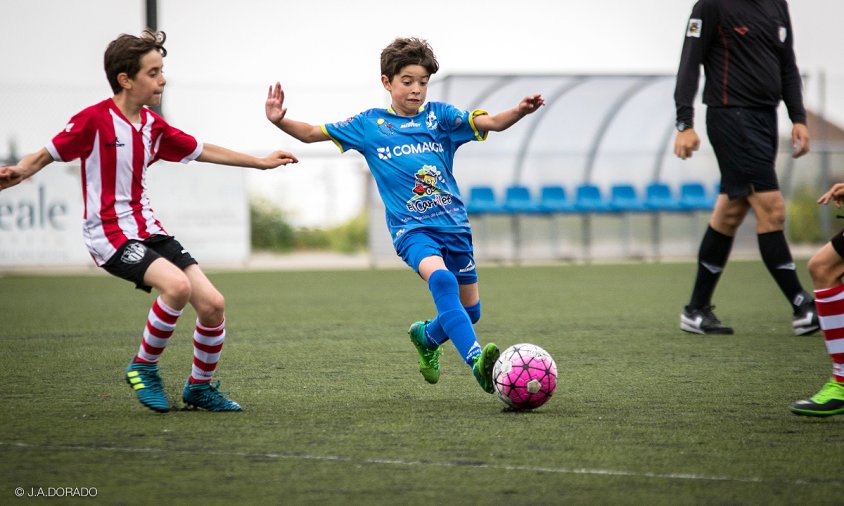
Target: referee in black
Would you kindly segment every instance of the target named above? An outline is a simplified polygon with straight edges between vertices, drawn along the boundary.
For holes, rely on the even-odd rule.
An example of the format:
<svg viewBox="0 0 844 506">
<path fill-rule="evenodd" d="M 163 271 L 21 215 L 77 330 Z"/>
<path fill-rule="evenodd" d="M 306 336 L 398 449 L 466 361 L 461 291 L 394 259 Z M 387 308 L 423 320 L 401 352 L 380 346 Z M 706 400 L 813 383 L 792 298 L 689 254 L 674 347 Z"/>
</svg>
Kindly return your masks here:
<svg viewBox="0 0 844 506">
<path fill-rule="evenodd" d="M 785 205 L 775 170 L 778 141 L 777 110 L 780 100 L 784 101 L 793 125 L 791 137 L 794 158 L 809 152 L 809 138 L 802 95 L 802 84 L 793 49 L 793 34 L 786 0 L 699 0 L 694 4 L 687 27 L 675 86 L 676 124 L 675 154 L 682 159 L 690 158 L 701 142 L 694 128 L 694 100 L 697 94 L 701 64 L 705 72 L 703 100 L 706 106 L 706 131 L 717 158 L 721 176 L 720 191 L 699 249 L 697 273 L 691 298 L 680 317 L 682 331 L 700 334 L 733 334 L 733 329 L 719 321 L 713 312 L 712 295 L 728 259 L 737 230 L 751 208 L 755 214 L 759 249 L 765 265 L 792 307 L 794 335 L 808 335 L 819 329 L 813 297 L 801 287 L 784 233 Z"/>
</svg>

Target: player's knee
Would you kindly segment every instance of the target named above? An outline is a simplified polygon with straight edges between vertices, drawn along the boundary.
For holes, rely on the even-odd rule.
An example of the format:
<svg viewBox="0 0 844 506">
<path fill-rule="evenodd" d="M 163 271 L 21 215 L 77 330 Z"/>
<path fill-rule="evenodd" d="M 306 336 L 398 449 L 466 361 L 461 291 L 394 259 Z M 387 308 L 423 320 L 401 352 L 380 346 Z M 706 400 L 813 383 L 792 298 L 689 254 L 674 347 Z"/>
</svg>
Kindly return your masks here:
<svg viewBox="0 0 844 506">
<path fill-rule="evenodd" d="M 817 288 L 827 288 L 832 286 L 837 280 L 834 274 L 830 272 L 830 269 L 828 264 L 820 254 L 816 254 L 809 259 L 807 263 L 807 268 L 813 281 L 813 285 Z"/>
<path fill-rule="evenodd" d="M 459 288 L 457 280 L 453 273 L 447 270 L 437 270 L 432 273 L 428 281 L 429 288 L 435 296 L 438 294 L 455 293 L 459 293 Z"/>
<path fill-rule="evenodd" d="M 768 221 L 769 227 L 773 228 L 777 230 L 783 230 L 786 219 L 786 214 L 784 208 L 780 208 L 773 211 L 768 217 Z"/>
<path fill-rule="evenodd" d="M 225 297 L 220 293 L 214 290 L 214 292 L 198 300 L 194 301 L 194 308 L 199 319 L 204 322 L 213 322 L 222 321 L 225 313 Z"/>
<path fill-rule="evenodd" d="M 721 231 L 727 235 L 734 236 L 736 231 L 742 223 L 746 214 L 739 211 L 731 211 L 721 215 L 713 227 L 717 230 Z"/>
<path fill-rule="evenodd" d="M 465 307 L 464 308 L 472 323 L 473 324 L 477 323 L 481 317 L 481 304 L 479 300 L 475 305 L 471 306 Z"/>
<path fill-rule="evenodd" d="M 185 275 L 175 276 L 160 288 L 160 292 L 170 306 L 180 308 L 184 307 L 190 299 L 192 292 L 190 282 L 186 276 Z"/>
</svg>

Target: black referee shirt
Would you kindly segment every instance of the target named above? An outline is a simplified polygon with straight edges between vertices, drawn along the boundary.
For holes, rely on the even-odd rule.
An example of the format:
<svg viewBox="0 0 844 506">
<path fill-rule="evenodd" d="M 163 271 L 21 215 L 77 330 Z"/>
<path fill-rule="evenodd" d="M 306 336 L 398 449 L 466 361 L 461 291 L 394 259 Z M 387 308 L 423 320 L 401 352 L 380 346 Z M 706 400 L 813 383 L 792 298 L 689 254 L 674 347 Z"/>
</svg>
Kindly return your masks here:
<svg viewBox="0 0 844 506">
<path fill-rule="evenodd" d="M 694 115 L 694 101 L 698 88 L 701 64 L 706 76 L 702 101 L 709 107 L 777 107 L 781 98 L 785 103 L 792 123 L 806 123 L 806 115 L 802 95 L 802 84 L 793 49 L 793 35 L 786 0 L 700 0 L 694 5 L 687 28 L 674 93 L 677 121 L 692 126 Z"/>
</svg>

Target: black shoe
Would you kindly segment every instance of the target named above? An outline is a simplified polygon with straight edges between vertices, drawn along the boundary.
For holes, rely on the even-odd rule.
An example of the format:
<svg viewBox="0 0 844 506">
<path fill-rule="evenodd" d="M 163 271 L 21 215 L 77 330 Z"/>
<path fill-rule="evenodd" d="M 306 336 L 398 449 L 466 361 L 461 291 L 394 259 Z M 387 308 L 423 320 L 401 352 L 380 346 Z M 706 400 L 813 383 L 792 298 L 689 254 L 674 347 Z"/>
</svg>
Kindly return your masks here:
<svg viewBox="0 0 844 506">
<path fill-rule="evenodd" d="M 718 318 L 713 313 L 714 306 L 709 306 L 697 309 L 686 306 L 680 316 L 680 329 L 690 333 L 701 334 L 733 335 L 733 328 L 722 324 Z"/>
<path fill-rule="evenodd" d="M 820 329 L 817 310 L 813 299 L 807 299 L 795 309 L 792 323 L 795 336 L 811 335 Z"/>
</svg>

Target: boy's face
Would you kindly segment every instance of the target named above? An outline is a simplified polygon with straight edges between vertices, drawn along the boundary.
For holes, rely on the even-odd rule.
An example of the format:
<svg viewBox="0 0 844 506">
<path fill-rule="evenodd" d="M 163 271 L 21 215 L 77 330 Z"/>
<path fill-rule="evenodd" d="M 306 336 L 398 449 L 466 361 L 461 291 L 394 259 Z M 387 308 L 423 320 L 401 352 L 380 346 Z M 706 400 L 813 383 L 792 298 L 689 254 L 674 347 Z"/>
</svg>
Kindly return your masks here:
<svg viewBox="0 0 844 506">
<path fill-rule="evenodd" d="M 427 87 L 430 76 L 425 68 L 420 65 L 409 65 L 404 67 L 389 81 L 386 75 L 382 75 L 382 83 L 384 87 L 391 95 L 393 110 L 398 114 L 404 116 L 415 116 L 426 99 Z"/>
<path fill-rule="evenodd" d="M 163 74 L 163 58 L 158 51 L 153 50 L 144 55 L 140 61 L 141 67 L 137 74 L 126 79 L 124 86 L 123 91 L 129 94 L 139 103 L 149 106 L 159 105 L 161 102 L 161 97 L 166 81 Z"/>
</svg>

